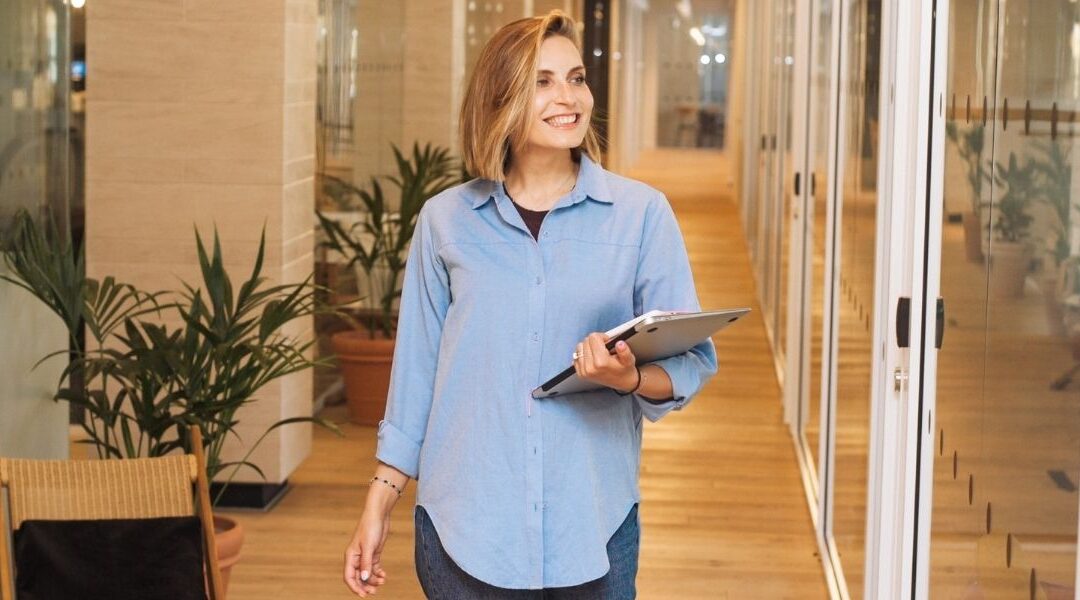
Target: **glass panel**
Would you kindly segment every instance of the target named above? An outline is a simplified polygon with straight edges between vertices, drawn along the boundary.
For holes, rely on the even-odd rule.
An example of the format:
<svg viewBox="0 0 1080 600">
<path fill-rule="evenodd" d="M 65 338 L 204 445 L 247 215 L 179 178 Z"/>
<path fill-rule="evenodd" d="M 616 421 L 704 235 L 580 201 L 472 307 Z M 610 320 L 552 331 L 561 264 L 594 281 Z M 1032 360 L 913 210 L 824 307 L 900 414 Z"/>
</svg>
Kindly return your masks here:
<svg viewBox="0 0 1080 600">
<path fill-rule="evenodd" d="M 73 152 L 69 145 L 69 99 L 70 79 L 68 6 L 60 0 L 5 0 L 0 3 L 0 232 L 7 232 L 14 212 L 26 208 L 35 218 L 52 217 L 61 228 L 72 226 L 77 237 L 79 224 L 69 222 L 69 166 Z M 66 361 L 53 359 L 37 365 L 37 361 L 69 343 L 65 328 L 50 310 L 30 295 L 5 282 L 0 283 L 0 363 L 0 455 L 33 458 L 67 458 L 67 407 L 46 400 L 56 391 L 58 376 Z M 5 263 L 0 260 L 0 273 L 8 274 Z M 78 73 L 81 79 L 84 63 L 80 62 Z"/>
<path fill-rule="evenodd" d="M 762 34 L 760 39 L 761 67 L 766 76 L 761 77 L 758 118 L 761 137 L 758 155 L 759 169 L 756 223 L 754 267 L 756 281 L 760 282 L 759 294 L 764 321 L 770 334 L 772 330 L 771 316 L 775 307 L 773 300 L 773 279 L 769 261 L 775 258 L 771 243 L 775 234 L 773 226 L 773 198 L 775 191 L 775 165 L 776 131 L 775 127 L 776 81 L 774 64 L 776 60 L 775 23 L 770 7 L 763 5 L 761 14 Z"/>
<path fill-rule="evenodd" d="M 795 166 L 792 157 L 792 98 L 795 58 L 794 39 L 795 17 L 795 0 L 781 0 L 776 3 L 778 60 L 774 61 L 778 82 L 778 119 L 777 124 L 778 148 L 776 154 L 778 179 L 775 183 L 777 189 L 774 226 L 776 235 L 774 249 L 775 272 L 773 329 L 775 353 L 780 364 L 784 364 L 786 339 L 788 266 L 789 262 L 789 222 L 792 200 Z"/>
<path fill-rule="evenodd" d="M 848 589 L 852 598 L 862 598 L 863 582 L 871 378 L 872 314 L 876 252 L 875 246 L 877 197 L 876 190 L 880 32 L 881 0 L 844 0 L 847 25 L 842 37 L 848 64 L 841 76 L 842 111 L 845 125 L 841 135 L 844 149 L 840 227 L 839 294 L 835 307 L 839 322 L 837 381 L 833 534 L 841 560 Z"/>
<path fill-rule="evenodd" d="M 36 213 L 48 209 L 62 224 L 67 222 L 68 121 L 69 60 L 67 7 L 64 2 L 12 1 L 0 2 L 0 227 L 4 226 L 17 209 L 24 208 Z"/>
<path fill-rule="evenodd" d="M 762 38 L 764 59 L 760 67 L 769 74 L 763 78 L 759 117 L 759 126 L 762 133 L 759 152 L 758 219 L 757 225 L 755 266 L 763 315 L 777 361 L 783 365 L 783 318 L 784 314 L 787 258 L 787 246 L 785 221 L 793 174 L 790 157 L 790 99 L 793 73 L 792 64 L 794 0 L 782 0 L 764 9 L 761 20 L 765 24 Z"/>
<path fill-rule="evenodd" d="M 813 51 L 813 60 L 810 73 L 809 146 L 811 177 L 808 182 L 812 198 L 808 219 L 810 223 L 808 245 L 812 271 L 807 310 L 810 320 L 810 362 L 808 399 L 801 422 L 804 434 L 804 446 L 811 457 L 810 464 L 816 468 L 819 447 L 823 344 L 825 271 L 827 202 L 828 196 L 828 151 L 830 112 L 829 98 L 833 83 L 831 57 L 831 43 L 833 31 L 832 7 L 831 0 L 813 2 Z"/>
<path fill-rule="evenodd" d="M 741 195 L 743 231 L 746 237 L 751 265 L 756 265 L 757 232 L 756 228 L 758 205 L 759 174 L 763 147 L 763 133 L 758 115 L 759 99 L 761 95 L 761 77 L 748 77 L 745 98 L 745 136 L 743 140 L 744 151 L 743 178 Z M 760 72 L 762 57 L 760 50 L 763 27 L 761 16 L 762 7 L 758 4 L 752 3 L 745 8 L 748 14 L 746 21 L 749 25 L 746 43 L 747 53 L 745 69 L 749 72 Z"/>
<path fill-rule="evenodd" d="M 688 9 L 689 3 L 666 0 L 649 4 L 657 12 L 660 23 L 671 23 L 671 27 L 657 27 L 657 59 L 660 65 L 658 87 L 660 91 L 657 115 L 657 145 L 663 147 L 723 148 L 732 50 L 733 0 L 714 0 L 707 2 L 696 2 Z"/>
<path fill-rule="evenodd" d="M 932 597 L 963 597 L 977 581 L 977 545 L 986 523 L 968 492 L 983 484 L 981 476 L 976 479 L 975 462 L 983 445 L 983 389 L 985 376 L 987 264 L 984 260 L 982 226 L 988 217 L 992 191 L 988 168 L 992 143 L 992 130 L 983 123 L 983 98 L 993 107 L 996 72 L 996 0 L 952 0 L 950 7 L 950 45 L 947 90 L 949 109 L 944 157 L 944 183 L 945 213 L 950 216 L 943 225 L 941 272 L 941 292 L 948 314 L 947 338 L 938 355 L 937 420 L 930 559 L 931 563 L 930 591 Z"/>
<path fill-rule="evenodd" d="M 955 157 L 945 176 L 966 197 L 984 200 L 976 211 L 956 201 L 951 209 L 976 212 L 984 226 L 965 235 L 962 217 L 944 225 L 941 286 L 951 324 L 939 357 L 937 401 L 939 420 L 931 547 L 931 595 L 947 596 L 962 593 L 999 597 L 1073 597 L 1076 576 L 1077 484 L 1080 479 L 1080 373 L 1075 366 L 1080 362 L 1080 194 L 1071 178 L 1080 158 L 1074 146 L 1074 121 L 1080 98 L 1080 6 L 1069 0 L 1026 2 L 952 1 L 954 38 L 949 81 L 965 104 L 951 115 L 946 155 Z M 989 68 L 971 74 L 972 53 L 978 65 L 988 58 L 998 71 L 982 143 L 981 163 L 969 157 L 978 149 L 979 126 L 967 123 L 966 89 L 984 89 Z"/>
</svg>

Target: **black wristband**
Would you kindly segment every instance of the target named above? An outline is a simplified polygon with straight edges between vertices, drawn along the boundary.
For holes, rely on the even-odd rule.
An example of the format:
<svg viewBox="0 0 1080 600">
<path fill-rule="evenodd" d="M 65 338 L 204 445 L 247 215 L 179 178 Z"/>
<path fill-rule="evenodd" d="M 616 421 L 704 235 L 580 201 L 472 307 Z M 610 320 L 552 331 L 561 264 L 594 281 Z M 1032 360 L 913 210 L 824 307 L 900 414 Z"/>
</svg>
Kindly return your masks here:
<svg viewBox="0 0 1080 600">
<path fill-rule="evenodd" d="M 638 390 L 642 382 L 642 376 L 641 371 L 639 367 L 635 367 L 637 375 L 637 382 L 635 386 L 630 390 L 626 392 L 620 392 L 613 389 L 617 395 L 622 396 L 626 396 L 632 394 Z"/>
</svg>

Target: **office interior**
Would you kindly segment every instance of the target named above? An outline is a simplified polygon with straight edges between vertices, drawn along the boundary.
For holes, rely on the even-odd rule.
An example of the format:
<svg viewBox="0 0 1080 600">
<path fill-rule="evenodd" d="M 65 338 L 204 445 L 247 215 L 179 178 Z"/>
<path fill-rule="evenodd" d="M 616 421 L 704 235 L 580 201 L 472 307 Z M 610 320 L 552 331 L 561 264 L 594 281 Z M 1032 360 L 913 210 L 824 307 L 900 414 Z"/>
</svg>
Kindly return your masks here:
<svg viewBox="0 0 1080 600">
<path fill-rule="evenodd" d="M 315 186 L 325 175 L 359 186 L 397 172 L 393 148 L 429 143 L 457 152 L 457 113 L 464 85 L 483 43 L 506 22 L 559 9 L 576 17 L 605 145 L 604 167 L 656 186 L 669 197 L 683 230 L 704 308 L 752 307 L 748 320 L 716 336 L 721 372 L 686 409 L 646 428 L 641 474 L 643 535 L 638 590 L 642 598 L 1075 598 L 1080 580 L 1077 549 L 1080 469 L 1080 181 L 1072 178 L 1080 92 L 1080 4 L 1072 0 L 197 0 L 6 0 L 0 4 L 0 226 L 22 208 L 58 219 L 86 249 L 88 275 L 119 277 L 146 289 L 167 289 L 199 275 L 193 231 L 218 231 L 229 266 L 246 272 L 265 231 L 267 276 L 274 282 L 301 281 L 311 274 L 346 294 L 357 291 L 356 275 L 323 249 L 315 211 L 348 212 Z M 235 461 L 274 419 L 315 415 L 341 423 L 343 437 L 307 423 L 275 430 L 249 457 L 264 473 L 237 472 L 258 508 L 221 508 L 245 525 L 246 546 L 230 577 L 229 598 L 346 598 L 339 567 L 374 464 L 375 428 L 348 423 L 339 373 L 327 367 L 296 373 L 269 384 L 245 412 L 224 456 Z M 86 449 L 73 442 L 86 415 L 52 399 L 64 357 L 35 362 L 69 342 L 63 326 L 31 297 L 0 281 L 0 457 L 82 458 Z M 412 567 L 412 483 L 392 521 L 386 598 L 423 598 Z M 333 324 L 315 317 L 294 325 L 291 332 L 325 356 Z"/>
</svg>

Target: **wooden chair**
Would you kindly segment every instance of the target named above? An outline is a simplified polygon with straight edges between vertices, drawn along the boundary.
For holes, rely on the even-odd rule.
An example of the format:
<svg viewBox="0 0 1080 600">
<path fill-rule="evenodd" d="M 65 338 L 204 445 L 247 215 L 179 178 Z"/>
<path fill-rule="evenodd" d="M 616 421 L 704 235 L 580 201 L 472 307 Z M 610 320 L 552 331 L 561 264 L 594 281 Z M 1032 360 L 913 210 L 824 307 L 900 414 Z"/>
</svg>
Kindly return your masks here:
<svg viewBox="0 0 1080 600">
<path fill-rule="evenodd" d="M 8 515 L 0 514 L 0 600 L 15 600 L 10 543 L 11 534 L 27 519 L 80 520 L 200 516 L 207 592 L 210 600 L 224 600 L 216 553 L 215 538 L 200 430 L 194 426 L 191 431 L 194 454 L 149 458 L 113 460 L 54 460 L 0 459 L 0 491 L 8 491 Z"/>
</svg>

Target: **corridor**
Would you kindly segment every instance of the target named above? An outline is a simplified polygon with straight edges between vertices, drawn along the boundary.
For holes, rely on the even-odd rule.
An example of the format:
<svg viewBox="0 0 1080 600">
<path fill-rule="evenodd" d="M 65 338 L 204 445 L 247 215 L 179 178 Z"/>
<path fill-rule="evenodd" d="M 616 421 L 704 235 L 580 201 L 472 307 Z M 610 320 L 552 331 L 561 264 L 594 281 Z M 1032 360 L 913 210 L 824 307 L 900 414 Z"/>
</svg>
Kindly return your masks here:
<svg viewBox="0 0 1080 600">
<path fill-rule="evenodd" d="M 751 305 L 752 315 L 716 337 L 720 372 L 686 410 L 646 426 L 641 475 L 643 532 L 638 587 L 640 599 L 720 600 L 726 598 L 811 599 L 828 597 L 790 436 L 782 421 L 780 392 L 754 289 L 744 236 L 721 155 L 710 151 L 666 149 L 644 155 L 631 175 L 665 191 L 674 208 L 685 236 L 703 309 Z M 340 576 L 341 556 L 360 512 L 374 453 L 375 429 L 343 423 L 344 439 L 316 429 L 311 455 L 291 478 L 293 488 L 272 512 L 242 514 L 248 537 L 244 556 L 232 575 L 229 600 L 349 598 Z M 413 509 L 416 485 L 411 483 L 395 510 L 383 561 L 390 581 L 379 596 L 394 599 L 423 599 L 413 568 Z M 345 412 L 341 406 L 328 408 L 322 416 L 344 423 Z"/>
</svg>

